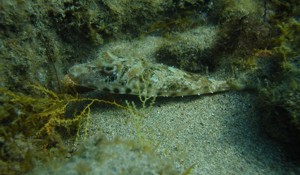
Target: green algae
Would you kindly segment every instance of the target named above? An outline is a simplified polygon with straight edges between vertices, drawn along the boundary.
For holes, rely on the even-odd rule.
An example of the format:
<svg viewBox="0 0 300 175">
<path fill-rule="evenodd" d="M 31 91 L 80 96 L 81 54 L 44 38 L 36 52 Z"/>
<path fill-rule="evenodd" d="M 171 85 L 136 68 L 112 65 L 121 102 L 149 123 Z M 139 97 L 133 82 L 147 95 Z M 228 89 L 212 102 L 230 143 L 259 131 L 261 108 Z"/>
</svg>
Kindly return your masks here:
<svg viewBox="0 0 300 175">
<path fill-rule="evenodd" d="M 280 65 L 280 68 L 277 73 L 276 71 L 273 76 L 277 76 L 275 80 L 274 79 L 268 82 L 266 86 L 260 90 L 260 99 L 262 116 L 262 121 L 264 126 L 266 130 L 271 136 L 284 143 L 288 146 L 290 154 L 293 158 L 298 159 L 300 155 L 299 147 L 300 143 L 300 110 L 299 106 L 300 100 L 300 76 L 299 72 L 300 64 L 300 56 L 295 56 L 297 57 L 290 58 L 285 62 Z"/>
<path fill-rule="evenodd" d="M 286 2 L 276 1 L 271 1 L 270 6 L 274 8 L 270 16 L 269 22 L 276 28 L 279 33 L 278 35 L 274 36 L 272 40 L 274 45 L 273 50 L 274 56 L 273 54 L 271 64 L 269 67 L 270 71 L 264 80 L 267 83 L 260 89 L 259 96 L 260 96 L 262 117 L 263 123 L 268 133 L 273 137 L 286 144 L 291 153 L 289 155 L 298 160 L 300 156 L 299 146 L 300 142 L 300 115 L 299 117 L 300 110 L 298 106 L 300 98 L 299 93 L 299 86 L 300 82 L 299 75 L 299 61 L 300 59 L 299 54 L 300 52 L 299 47 L 300 39 L 298 35 L 299 31 L 300 31 L 298 18 L 299 16 L 299 2 L 291 1 Z M 282 11 L 279 14 L 278 11 Z"/>
</svg>

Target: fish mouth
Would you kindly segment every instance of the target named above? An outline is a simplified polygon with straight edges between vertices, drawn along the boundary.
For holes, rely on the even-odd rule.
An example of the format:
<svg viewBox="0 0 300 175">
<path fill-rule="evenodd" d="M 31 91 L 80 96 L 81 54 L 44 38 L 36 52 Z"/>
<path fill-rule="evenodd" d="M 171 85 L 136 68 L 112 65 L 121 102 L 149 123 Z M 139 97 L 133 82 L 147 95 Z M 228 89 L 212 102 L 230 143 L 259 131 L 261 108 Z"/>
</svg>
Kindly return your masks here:
<svg viewBox="0 0 300 175">
<path fill-rule="evenodd" d="M 75 80 L 73 79 L 77 79 L 77 78 L 89 73 L 89 69 L 87 68 L 85 64 L 78 64 L 80 65 L 75 65 L 68 70 L 68 75 L 71 79 Z"/>
<path fill-rule="evenodd" d="M 95 90 L 95 88 L 94 88 L 83 86 L 75 82 L 70 75 L 66 74 L 68 75 L 65 75 L 62 81 L 62 82 L 65 86 L 68 89 L 66 90 L 71 90 L 73 92 L 75 91 L 77 93 L 85 93 L 90 92 Z"/>
<path fill-rule="evenodd" d="M 65 76 L 64 75 L 63 82 L 68 86 L 82 86 L 81 78 L 87 77 L 88 73 L 89 73 L 89 69 L 84 65 L 86 64 L 78 64 L 80 65 L 75 65 L 70 68 Z"/>
</svg>

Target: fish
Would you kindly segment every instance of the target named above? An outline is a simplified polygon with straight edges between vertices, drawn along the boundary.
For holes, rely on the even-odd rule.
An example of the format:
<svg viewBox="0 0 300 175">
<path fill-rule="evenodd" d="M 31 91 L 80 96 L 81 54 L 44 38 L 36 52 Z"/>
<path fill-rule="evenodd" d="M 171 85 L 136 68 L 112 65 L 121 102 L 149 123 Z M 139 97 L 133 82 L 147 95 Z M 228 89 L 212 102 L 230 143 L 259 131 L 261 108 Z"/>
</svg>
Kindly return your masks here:
<svg viewBox="0 0 300 175">
<path fill-rule="evenodd" d="M 169 66 L 159 63 L 155 63 L 139 58 L 128 58 L 120 56 L 117 56 L 107 51 L 95 60 L 85 63 L 75 65 L 70 68 L 65 78 L 66 79 L 74 85 L 100 91 L 106 93 L 118 94 L 137 95 L 151 97 L 155 97 L 186 96 L 208 94 L 227 91 L 231 89 L 231 84 L 224 80 L 216 80 L 200 75 L 187 72 L 174 67 Z"/>
</svg>

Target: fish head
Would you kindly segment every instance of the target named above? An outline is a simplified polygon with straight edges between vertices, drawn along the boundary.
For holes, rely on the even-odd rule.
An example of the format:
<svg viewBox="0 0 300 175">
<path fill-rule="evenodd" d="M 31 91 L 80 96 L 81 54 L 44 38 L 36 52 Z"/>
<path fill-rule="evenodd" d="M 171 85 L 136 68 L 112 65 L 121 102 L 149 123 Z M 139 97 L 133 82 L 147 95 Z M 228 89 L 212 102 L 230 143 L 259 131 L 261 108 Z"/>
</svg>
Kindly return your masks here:
<svg viewBox="0 0 300 175">
<path fill-rule="evenodd" d="M 96 60 L 96 61 L 88 63 L 80 64 L 75 65 L 70 68 L 67 75 L 70 80 L 77 86 L 85 87 L 93 89 L 98 89 L 98 86 L 102 86 L 105 84 L 112 84 L 117 81 L 119 75 L 121 70 L 121 63 L 117 63 L 112 60 Z"/>
</svg>

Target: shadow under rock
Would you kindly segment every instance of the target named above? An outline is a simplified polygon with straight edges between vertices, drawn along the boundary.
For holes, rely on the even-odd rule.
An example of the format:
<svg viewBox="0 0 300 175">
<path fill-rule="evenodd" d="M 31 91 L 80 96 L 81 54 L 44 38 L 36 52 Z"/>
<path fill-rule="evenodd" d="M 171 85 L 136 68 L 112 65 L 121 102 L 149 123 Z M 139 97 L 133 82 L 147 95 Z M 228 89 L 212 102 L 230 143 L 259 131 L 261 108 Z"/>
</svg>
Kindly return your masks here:
<svg viewBox="0 0 300 175">
<path fill-rule="evenodd" d="M 299 163 L 290 158 L 289 149 L 283 144 L 271 138 L 265 131 L 261 122 L 259 111 L 257 108 L 256 97 L 254 96 L 249 99 L 243 100 L 235 106 L 236 109 L 232 115 L 224 118 L 222 125 L 225 125 L 224 129 L 222 133 L 224 139 L 226 143 L 234 147 L 236 151 L 243 155 L 243 159 L 245 159 L 250 163 L 257 164 L 258 162 L 265 166 L 269 166 L 269 169 L 278 170 L 286 172 L 295 173 L 295 174 L 300 173 Z"/>
</svg>

